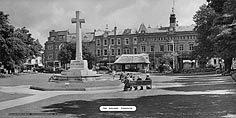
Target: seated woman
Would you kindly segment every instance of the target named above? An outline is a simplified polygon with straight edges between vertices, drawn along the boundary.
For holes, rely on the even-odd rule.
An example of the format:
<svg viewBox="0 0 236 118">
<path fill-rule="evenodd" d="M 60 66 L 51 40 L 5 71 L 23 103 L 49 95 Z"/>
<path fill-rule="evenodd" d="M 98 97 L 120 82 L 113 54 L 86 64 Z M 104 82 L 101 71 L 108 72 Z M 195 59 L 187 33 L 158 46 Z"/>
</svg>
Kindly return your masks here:
<svg viewBox="0 0 236 118">
<path fill-rule="evenodd" d="M 149 73 L 148 75 L 147 73 L 145 81 L 146 80 L 151 80 Z M 147 85 L 146 88 L 147 89 L 151 89 L 151 85 Z"/>
<path fill-rule="evenodd" d="M 141 79 L 140 75 L 138 75 L 137 81 L 142 81 L 142 77 Z M 143 86 L 140 86 L 140 90 L 143 90 Z"/>
<path fill-rule="evenodd" d="M 127 91 L 129 87 L 130 88 L 131 88 L 130 85 L 130 81 L 127 76 L 123 79 L 123 83 L 125 84 L 124 87 L 124 91 Z"/>
</svg>

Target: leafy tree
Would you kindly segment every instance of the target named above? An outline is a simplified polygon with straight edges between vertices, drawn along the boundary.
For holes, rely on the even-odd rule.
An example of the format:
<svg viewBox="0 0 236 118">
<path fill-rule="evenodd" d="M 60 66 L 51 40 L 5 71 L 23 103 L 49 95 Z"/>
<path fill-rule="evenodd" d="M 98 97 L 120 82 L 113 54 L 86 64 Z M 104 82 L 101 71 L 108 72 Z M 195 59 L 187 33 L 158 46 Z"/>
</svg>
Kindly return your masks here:
<svg viewBox="0 0 236 118">
<path fill-rule="evenodd" d="M 226 72 L 230 72 L 232 63 L 232 59 L 236 56 L 236 37 L 235 33 L 236 29 L 235 25 L 236 21 L 236 1 L 234 0 L 207 0 L 209 5 L 205 5 L 201 7 L 194 17 L 194 20 L 197 25 L 196 28 L 197 32 L 199 33 L 198 42 L 199 45 L 195 47 L 193 54 L 194 54 L 200 58 L 204 59 L 208 59 L 212 57 L 213 56 L 217 56 L 223 58 L 224 60 Z"/>
<path fill-rule="evenodd" d="M 83 59 L 88 61 L 88 68 L 90 68 L 91 69 L 96 60 L 94 56 L 95 55 L 92 55 L 89 51 L 88 47 L 87 47 L 84 45 L 82 45 L 82 50 L 83 56 L 82 54 Z"/>
<path fill-rule="evenodd" d="M 22 42 L 25 44 L 26 52 L 27 50 L 26 57 L 32 57 L 39 56 L 40 52 L 41 50 L 42 52 L 42 45 L 40 44 L 38 39 L 36 39 L 32 38 L 30 33 L 29 30 L 24 27 L 23 28 L 19 28 L 15 30 L 14 35 L 14 37 L 16 37 L 22 40 Z"/>
<path fill-rule="evenodd" d="M 220 55 L 220 57 L 224 59 L 225 64 L 226 72 L 230 72 L 231 70 L 232 60 L 235 56 L 236 58 L 236 22 L 236 1 L 234 0 L 207 0 L 209 4 L 207 5 L 210 7 L 214 9 L 217 15 L 217 16 L 214 20 L 213 24 L 211 37 L 213 38 L 214 44 L 216 48 L 216 52 Z"/>
<path fill-rule="evenodd" d="M 210 36 L 211 32 L 212 32 L 211 28 L 213 25 L 213 21 L 216 16 L 216 15 L 215 11 L 211 8 L 204 4 L 200 8 L 196 13 L 193 18 L 194 22 L 196 23 L 195 30 L 198 34 L 197 38 L 199 39 L 196 42 L 198 45 L 194 47 L 194 49 L 192 53 L 192 57 L 199 60 L 200 67 L 205 67 L 206 64 L 209 59 L 210 58 L 216 56 L 216 50 L 215 52 L 214 42 Z"/>
<path fill-rule="evenodd" d="M 72 42 L 68 42 L 64 43 L 58 54 L 58 58 L 61 62 L 61 63 L 66 65 L 66 64 L 70 62 L 70 60 L 74 60 L 76 55 L 76 43 Z M 92 67 L 92 63 L 95 61 L 95 57 L 90 53 L 88 48 L 83 45 L 81 46 L 83 46 L 82 49 L 82 54 L 83 60 L 87 60 L 88 62 L 88 66 L 91 67 Z"/>
<path fill-rule="evenodd" d="M 15 30 L 13 26 L 9 24 L 8 17 L 10 15 L 4 14 L 1 10 L 0 12 L 0 57 L 0 61 L 3 63 L 4 67 L 8 70 L 12 70 L 14 73 L 14 68 L 15 66 L 19 66 L 23 64 L 27 58 L 28 58 L 40 55 L 39 54 L 39 52 L 42 48 L 42 47 L 39 42 L 39 41 L 32 38 L 30 33 L 29 32 L 25 27 L 21 28 L 19 28 Z"/>
<path fill-rule="evenodd" d="M 76 44 L 75 43 L 67 42 L 65 43 L 64 43 L 60 50 L 58 54 L 58 61 L 59 59 L 64 66 L 65 63 L 66 66 L 64 67 L 67 67 L 67 63 L 71 62 L 69 61 L 75 59 L 75 53 L 76 49 L 75 51 Z"/>
</svg>

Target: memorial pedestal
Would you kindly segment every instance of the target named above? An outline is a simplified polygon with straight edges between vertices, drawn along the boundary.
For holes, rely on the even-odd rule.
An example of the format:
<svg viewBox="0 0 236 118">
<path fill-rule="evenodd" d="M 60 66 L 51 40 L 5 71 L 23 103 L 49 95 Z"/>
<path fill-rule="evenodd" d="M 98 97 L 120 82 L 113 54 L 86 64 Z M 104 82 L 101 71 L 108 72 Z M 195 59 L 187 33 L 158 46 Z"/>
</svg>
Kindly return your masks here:
<svg viewBox="0 0 236 118">
<path fill-rule="evenodd" d="M 96 71 L 93 71 L 88 69 L 88 65 L 87 60 L 71 60 L 70 69 L 62 72 L 61 75 L 55 75 L 55 76 L 59 81 L 62 80 L 69 80 L 67 81 L 73 80 L 77 80 L 82 82 L 88 80 L 86 79 L 90 79 L 101 76 L 101 75 L 96 73 Z"/>
</svg>

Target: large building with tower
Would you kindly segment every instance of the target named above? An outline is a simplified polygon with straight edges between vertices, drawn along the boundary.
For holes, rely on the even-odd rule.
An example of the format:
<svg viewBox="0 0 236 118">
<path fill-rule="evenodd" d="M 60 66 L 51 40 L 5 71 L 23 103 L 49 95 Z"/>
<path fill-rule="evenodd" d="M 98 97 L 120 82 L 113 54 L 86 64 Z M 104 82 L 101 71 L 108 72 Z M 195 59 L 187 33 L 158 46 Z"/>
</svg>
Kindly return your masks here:
<svg viewBox="0 0 236 118">
<path fill-rule="evenodd" d="M 195 61 L 191 61 L 190 54 L 193 49 L 194 45 L 196 45 L 195 41 L 197 40 L 197 34 L 194 30 L 194 25 L 186 26 L 178 26 L 174 12 L 171 12 L 169 19 L 169 26 L 165 27 L 159 26 L 161 27 L 146 27 L 143 22 L 138 29 L 129 29 L 121 30 L 116 27 L 112 30 L 98 31 L 95 32 L 95 55 L 99 64 L 100 65 L 109 66 L 109 64 L 113 64 L 117 58 L 123 54 L 138 54 L 145 53 L 149 54 L 150 65 L 150 69 L 154 69 L 158 67 L 163 59 L 169 59 L 169 61 L 165 61 L 175 69 L 181 69 L 185 68 L 184 63 L 185 62 L 195 63 Z M 196 66 L 196 64 L 192 64 L 192 68 Z M 184 61 L 189 59 L 190 61 Z"/>
<path fill-rule="evenodd" d="M 83 45 L 86 45 L 91 53 L 95 56 L 97 65 L 102 66 L 108 66 L 113 65 L 116 60 L 123 54 L 140 54 L 145 53 L 149 55 L 149 59 L 150 63 L 149 65 L 150 69 L 156 69 L 160 64 L 164 63 L 168 64 L 173 68 L 178 70 L 183 68 L 196 67 L 196 62 L 190 58 L 190 53 L 193 49 L 195 44 L 196 46 L 197 34 L 194 30 L 194 25 L 186 26 L 179 26 L 176 21 L 176 17 L 174 12 L 171 12 L 169 19 L 169 26 L 163 27 L 150 27 L 149 25 L 147 28 L 143 22 L 137 29 L 120 29 L 115 27 L 111 30 L 106 29 L 104 30 L 94 30 L 94 32 L 87 33 L 83 33 Z M 63 31 L 55 31 L 53 30 L 49 32 L 48 40 L 45 44 L 44 61 L 44 65 L 47 67 L 62 67 L 57 57 L 61 45 L 65 42 L 70 42 L 75 40 L 75 34 L 71 33 L 67 30 Z M 184 62 L 188 63 L 186 67 Z"/>
</svg>

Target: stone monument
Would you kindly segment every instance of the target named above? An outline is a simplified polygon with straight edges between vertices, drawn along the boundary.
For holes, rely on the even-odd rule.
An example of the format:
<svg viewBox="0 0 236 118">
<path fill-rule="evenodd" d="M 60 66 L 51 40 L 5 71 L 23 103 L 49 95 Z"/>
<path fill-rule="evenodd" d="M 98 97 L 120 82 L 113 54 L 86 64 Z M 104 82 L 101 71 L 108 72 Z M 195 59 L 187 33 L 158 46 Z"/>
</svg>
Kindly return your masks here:
<svg viewBox="0 0 236 118">
<path fill-rule="evenodd" d="M 71 60 L 70 65 L 70 69 L 62 72 L 61 75 L 56 75 L 56 78 L 61 79 L 66 79 L 71 80 L 71 79 L 75 80 L 79 80 L 83 81 L 85 79 L 83 78 L 95 77 L 102 76 L 98 74 L 96 74 L 96 71 L 93 71 L 88 69 L 88 65 L 87 60 L 83 60 L 82 57 L 82 38 L 81 27 L 82 23 L 85 23 L 85 20 L 79 18 L 80 12 L 81 11 L 76 11 L 76 18 L 72 18 L 72 23 L 76 23 L 76 58 L 75 60 Z"/>
</svg>

